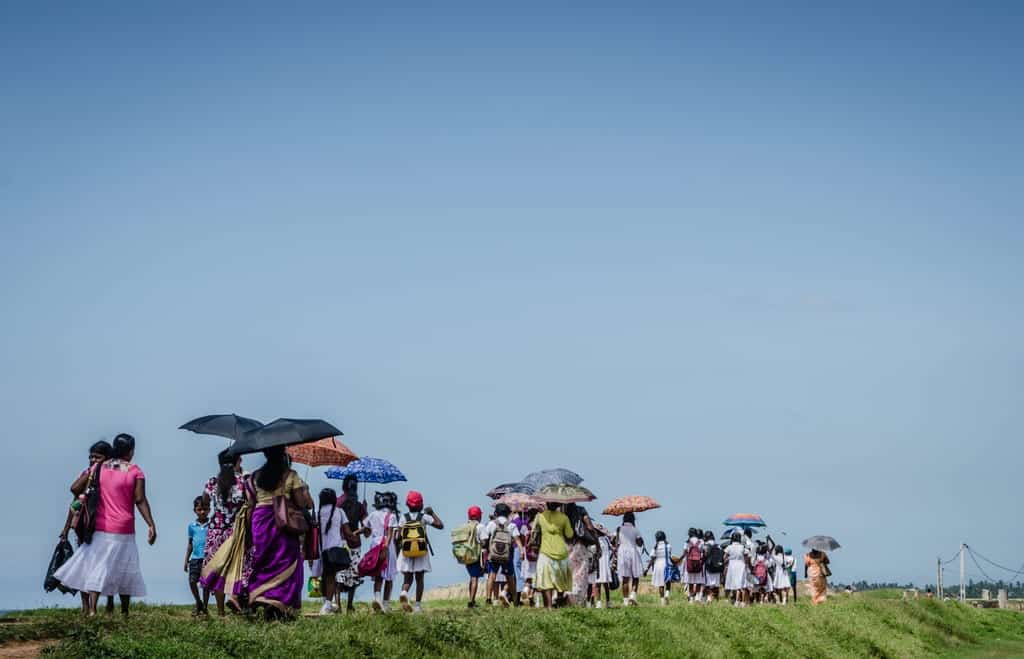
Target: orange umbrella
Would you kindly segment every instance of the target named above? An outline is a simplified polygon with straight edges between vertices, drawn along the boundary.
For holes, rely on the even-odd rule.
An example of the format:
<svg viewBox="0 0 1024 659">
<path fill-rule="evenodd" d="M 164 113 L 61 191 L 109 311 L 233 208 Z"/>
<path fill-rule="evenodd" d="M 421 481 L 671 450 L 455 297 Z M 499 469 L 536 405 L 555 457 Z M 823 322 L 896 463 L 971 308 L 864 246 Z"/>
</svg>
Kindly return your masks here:
<svg viewBox="0 0 1024 659">
<path fill-rule="evenodd" d="M 290 446 L 286 449 L 293 461 L 313 467 L 328 466 L 344 466 L 359 458 L 348 446 L 333 437 L 328 437 L 314 442 Z"/>
<path fill-rule="evenodd" d="M 621 497 L 615 500 L 604 509 L 603 514 L 619 516 L 629 512 L 641 512 L 661 507 L 662 506 L 651 497 L 634 495 L 630 496 Z"/>
</svg>

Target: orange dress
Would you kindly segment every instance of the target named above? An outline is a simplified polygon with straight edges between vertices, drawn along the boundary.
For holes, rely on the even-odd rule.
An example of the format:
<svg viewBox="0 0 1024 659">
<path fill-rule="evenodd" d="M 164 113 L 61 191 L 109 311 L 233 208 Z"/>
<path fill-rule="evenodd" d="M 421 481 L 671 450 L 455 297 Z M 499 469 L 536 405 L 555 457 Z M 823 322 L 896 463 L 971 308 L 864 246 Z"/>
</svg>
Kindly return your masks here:
<svg viewBox="0 0 1024 659">
<path fill-rule="evenodd" d="M 804 556 L 805 565 L 810 586 L 812 602 L 815 605 L 825 602 L 827 595 L 827 585 L 826 571 L 824 565 L 827 560 L 827 556 L 823 554 L 821 558 L 813 558 L 810 553 Z"/>
</svg>

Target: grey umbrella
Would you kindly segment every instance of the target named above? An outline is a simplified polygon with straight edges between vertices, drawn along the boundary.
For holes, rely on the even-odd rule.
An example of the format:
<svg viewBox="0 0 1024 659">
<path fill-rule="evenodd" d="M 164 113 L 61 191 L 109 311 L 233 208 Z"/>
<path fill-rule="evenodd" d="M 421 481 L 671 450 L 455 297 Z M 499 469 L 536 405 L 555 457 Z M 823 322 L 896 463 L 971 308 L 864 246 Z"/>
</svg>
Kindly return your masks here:
<svg viewBox="0 0 1024 659">
<path fill-rule="evenodd" d="M 809 549 L 825 552 L 833 551 L 842 547 L 835 539 L 830 536 L 818 535 L 805 539 L 802 543 L 803 546 Z"/>
<path fill-rule="evenodd" d="M 537 488 L 525 482 L 517 482 L 515 483 L 507 483 L 496 486 L 486 493 L 489 498 L 498 499 L 507 494 L 515 493 L 520 494 L 531 495 L 535 493 Z"/>
<path fill-rule="evenodd" d="M 522 482 L 532 486 L 537 490 L 549 485 L 578 485 L 583 482 L 583 477 L 576 473 L 564 468 L 554 468 L 531 473 L 523 478 Z"/>
<path fill-rule="evenodd" d="M 247 433 L 233 445 L 229 449 L 232 454 L 239 455 L 258 452 L 268 448 L 307 443 L 330 437 L 343 435 L 342 431 L 331 424 L 321 419 L 294 419 L 280 418 L 266 425 Z"/>
<path fill-rule="evenodd" d="M 241 439 L 246 433 L 263 427 L 262 423 L 256 420 L 234 414 L 217 414 L 199 417 L 180 426 L 179 429 L 191 431 L 198 434 L 220 436 L 235 440 Z"/>
</svg>

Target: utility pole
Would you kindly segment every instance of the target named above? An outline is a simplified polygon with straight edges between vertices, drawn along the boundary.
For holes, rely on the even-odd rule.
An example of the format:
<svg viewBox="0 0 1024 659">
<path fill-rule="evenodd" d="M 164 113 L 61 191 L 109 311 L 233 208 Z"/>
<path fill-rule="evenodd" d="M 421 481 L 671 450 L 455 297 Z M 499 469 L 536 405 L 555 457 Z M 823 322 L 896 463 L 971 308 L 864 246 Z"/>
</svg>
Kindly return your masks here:
<svg viewBox="0 0 1024 659">
<path fill-rule="evenodd" d="M 943 592 L 942 575 L 943 571 L 941 555 L 937 559 L 937 567 L 936 596 L 939 602 L 943 600 Z"/>
<path fill-rule="evenodd" d="M 960 553 L 960 590 L 959 597 L 960 601 L 966 601 L 965 569 L 965 562 L 966 544 L 961 542 Z"/>
</svg>

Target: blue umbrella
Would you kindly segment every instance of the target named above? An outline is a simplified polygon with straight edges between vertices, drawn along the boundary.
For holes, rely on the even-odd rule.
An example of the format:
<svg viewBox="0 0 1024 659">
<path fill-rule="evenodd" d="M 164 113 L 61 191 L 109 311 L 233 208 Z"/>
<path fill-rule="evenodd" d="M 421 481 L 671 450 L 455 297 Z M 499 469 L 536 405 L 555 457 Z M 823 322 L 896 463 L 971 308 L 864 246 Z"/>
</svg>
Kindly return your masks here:
<svg viewBox="0 0 1024 659">
<path fill-rule="evenodd" d="M 567 469 L 561 468 L 555 468 L 531 473 L 524 477 L 522 481 L 538 490 L 548 485 L 579 485 L 584 480 L 580 475 Z"/>
<path fill-rule="evenodd" d="M 333 467 L 325 472 L 327 478 L 343 480 L 348 476 L 355 476 L 359 482 L 383 484 L 407 480 L 404 474 L 394 465 L 390 462 L 379 458 L 365 457 L 354 461 L 343 467 Z"/>
</svg>

